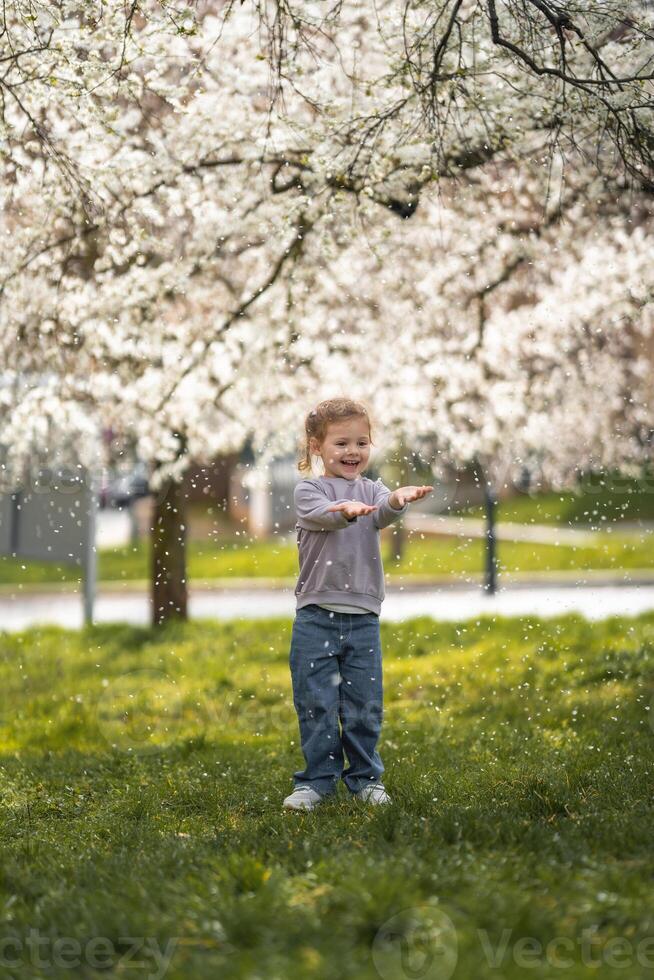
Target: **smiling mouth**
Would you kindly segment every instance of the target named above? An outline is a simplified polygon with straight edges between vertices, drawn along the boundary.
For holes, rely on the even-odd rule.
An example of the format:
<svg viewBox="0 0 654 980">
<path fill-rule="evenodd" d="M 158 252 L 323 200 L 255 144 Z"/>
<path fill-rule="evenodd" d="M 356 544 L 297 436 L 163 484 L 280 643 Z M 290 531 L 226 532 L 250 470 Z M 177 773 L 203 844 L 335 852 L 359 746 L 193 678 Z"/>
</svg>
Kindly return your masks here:
<svg viewBox="0 0 654 980">
<path fill-rule="evenodd" d="M 342 461 L 342 465 L 343 465 L 350 468 L 355 468 L 359 465 L 358 461 L 356 462 L 352 462 Z"/>
</svg>

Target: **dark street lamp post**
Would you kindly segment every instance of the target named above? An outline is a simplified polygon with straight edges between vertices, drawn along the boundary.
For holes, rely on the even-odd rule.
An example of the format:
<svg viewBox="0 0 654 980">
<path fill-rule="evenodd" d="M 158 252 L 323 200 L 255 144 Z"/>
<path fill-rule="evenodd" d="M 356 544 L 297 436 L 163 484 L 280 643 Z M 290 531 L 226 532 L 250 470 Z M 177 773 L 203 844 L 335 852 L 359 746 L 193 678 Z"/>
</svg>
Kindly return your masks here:
<svg viewBox="0 0 654 980">
<path fill-rule="evenodd" d="M 481 480 L 483 489 L 486 521 L 485 543 L 486 541 L 485 557 L 484 591 L 490 595 L 495 594 L 497 589 L 496 517 L 497 497 L 481 463 L 478 457 L 475 457 L 475 464 Z"/>
<path fill-rule="evenodd" d="M 497 583 L 496 531 L 495 524 L 497 499 L 490 484 L 484 481 L 484 497 L 486 513 L 486 562 L 484 588 L 488 594 L 495 594 Z"/>
</svg>

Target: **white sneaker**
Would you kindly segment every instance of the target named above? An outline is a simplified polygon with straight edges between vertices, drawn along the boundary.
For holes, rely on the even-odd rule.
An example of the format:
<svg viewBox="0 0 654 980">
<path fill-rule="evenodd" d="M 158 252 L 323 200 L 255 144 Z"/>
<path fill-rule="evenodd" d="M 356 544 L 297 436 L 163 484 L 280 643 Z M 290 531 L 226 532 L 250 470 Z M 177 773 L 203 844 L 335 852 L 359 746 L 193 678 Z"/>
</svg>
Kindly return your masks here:
<svg viewBox="0 0 654 980">
<path fill-rule="evenodd" d="M 299 810 L 312 810 L 323 801 L 323 797 L 309 786 L 299 786 L 294 792 L 284 799 L 283 804 L 284 808 Z"/>
<path fill-rule="evenodd" d="M 355 795 L 358 799 L 375 804 L 383 804 L 391 802 L 391 798 L 387 793 L 382 783 L 375 783 L 370 785 L 365 786 L 359 791 Z"/>
</svg>

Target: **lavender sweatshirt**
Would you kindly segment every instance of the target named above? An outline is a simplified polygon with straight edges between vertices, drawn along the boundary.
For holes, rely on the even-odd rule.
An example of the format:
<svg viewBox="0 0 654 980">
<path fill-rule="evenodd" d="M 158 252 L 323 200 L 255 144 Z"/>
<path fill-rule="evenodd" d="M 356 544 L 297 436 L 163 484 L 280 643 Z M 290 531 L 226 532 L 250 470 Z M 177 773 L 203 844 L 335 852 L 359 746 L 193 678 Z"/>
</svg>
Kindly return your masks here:
<svg viewBox="0 0 654 980">
<path fill-rule="evenodd" d="M 320 476 L 299 481 L 295 486 L 294 499 L 297 518 L 296 529 L 299 554 L 299 577 L 295 590 L 297 609 L 309 604 L 342 603 L 361 607 L 379 615 L 385 595 L 384 578 L 378 531 L 406 513 L 408 503 L 400 511 L 391 507 L 388 500 L 391 492 L 381 480 L 373 481 L 362 476 L 351 481 L 345 478 Z M 330 505 L 355 500 L 377 506 L 377 510 L 349 521 L 342 512 L 327 512 Z"/>
</svg>

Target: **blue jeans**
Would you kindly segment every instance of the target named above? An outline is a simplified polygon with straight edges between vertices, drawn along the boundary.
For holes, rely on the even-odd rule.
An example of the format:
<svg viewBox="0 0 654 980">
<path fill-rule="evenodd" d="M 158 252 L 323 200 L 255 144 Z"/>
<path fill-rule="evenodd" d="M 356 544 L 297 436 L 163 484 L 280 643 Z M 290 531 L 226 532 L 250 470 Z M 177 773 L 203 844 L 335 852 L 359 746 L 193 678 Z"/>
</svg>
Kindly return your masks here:
<svg viewBox="0 0 654 980">
<path fill-rule="evenodd" d="M 353 614 L 334 612 L 310 603 L 297 611 L 292 630 L 290 661 L 294 705 L 298 716 L 301 746 L 307 768 L 294 774 L 295 787 L 306 785 L 323 795 L 335 793 L 340 777 L 352 793 L 379 780 L 384 768 L 376 747 L 380 735 L 383 713 L 382 658 L 379 617 L 375 614 Z M 344 769 L 344 750 L 350 767 Z"/>
</svg>

